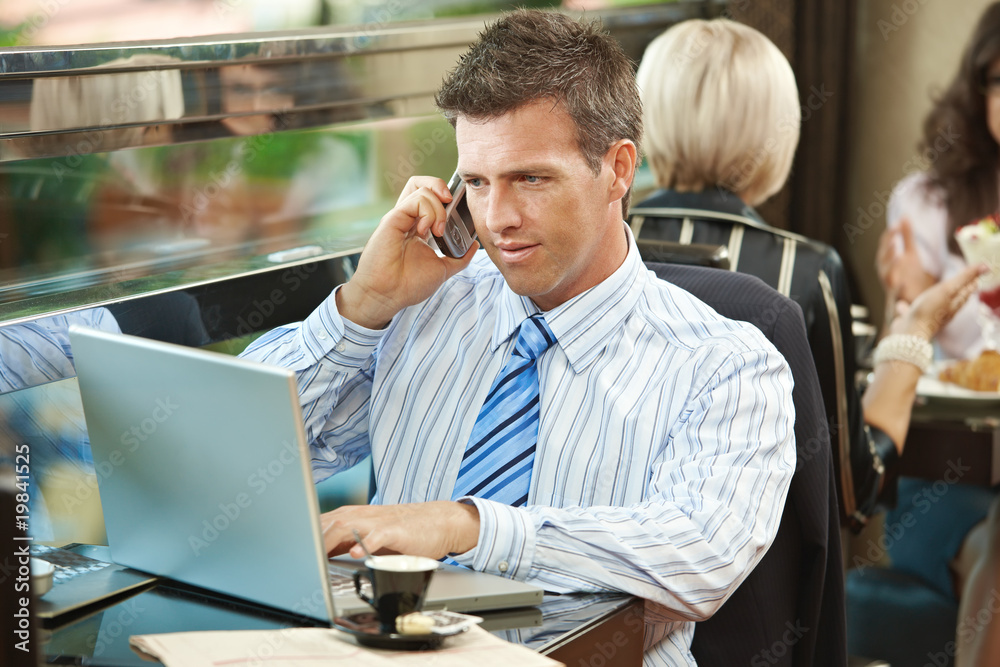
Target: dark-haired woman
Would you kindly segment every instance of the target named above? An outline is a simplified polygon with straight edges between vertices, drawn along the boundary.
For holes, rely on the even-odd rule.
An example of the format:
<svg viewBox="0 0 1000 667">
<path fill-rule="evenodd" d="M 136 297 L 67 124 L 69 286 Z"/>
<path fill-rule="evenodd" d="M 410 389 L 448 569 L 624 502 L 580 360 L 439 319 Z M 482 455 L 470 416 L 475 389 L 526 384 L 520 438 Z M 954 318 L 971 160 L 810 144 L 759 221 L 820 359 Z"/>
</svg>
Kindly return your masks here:
<svg viewBox="0 0 1000 667">
<path fill-rule="evenodd" d="M 879 274 L 891 304 L 909 303 L 928 288 L 960 272 L 966 266 L 954 237 L 956 229 L 1000 210 L 1000 2 L 986 8 L 963 55 L 957 75 L 926 118 L 919 149 L 928 161 L 928 171 L 908 176 L 896 186 L 888 206 L 888 228 L 880 241 L 877 259 Z M 956 665 L 1000 665 L 1000 502 L 995 489 L 957 483 L 944 488 L 916 480 L 900 480 L 898 507 L 886 517 L 886 525 L 912 525 L 901 531 L 888 550 L 894 567 L 919 576 L 941 592 L 959 599 Z M 978 305 L 974 299 L 967 303 L 936 336 L 938 351 L 943 358 L 972 358 L 985 347 L 976 312 Z"/>
</svg>

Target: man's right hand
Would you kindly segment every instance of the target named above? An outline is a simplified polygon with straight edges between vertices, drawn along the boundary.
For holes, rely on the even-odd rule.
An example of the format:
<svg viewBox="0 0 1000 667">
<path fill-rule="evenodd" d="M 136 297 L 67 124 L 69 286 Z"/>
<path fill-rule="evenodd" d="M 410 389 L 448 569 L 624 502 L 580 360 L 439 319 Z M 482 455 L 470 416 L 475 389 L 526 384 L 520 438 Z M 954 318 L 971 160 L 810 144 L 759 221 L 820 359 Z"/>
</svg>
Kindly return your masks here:
<svg viewBox="0 0 1000 667">
<path fill-rule="evenodd" d="M 409 179 L 394 208 L 383 217 L 363 250 L 356 272 L 349 282 L 341 287 L 337 294 L 337 306 L 341 316 L 361 326 L 371 329 L 381 329 L 403 308 L 420 303 L 429 297 L 449 278 L 468 266 L 480 244 L 474 243 L 464 257 L 456 259 L 440 256 L 425 240 L 432 233 L 443 237 L 446 219 L 444 202 L 450 202 L 451 196 L 446 183 L 439 178 L 416 176 Z"/>
</svg>

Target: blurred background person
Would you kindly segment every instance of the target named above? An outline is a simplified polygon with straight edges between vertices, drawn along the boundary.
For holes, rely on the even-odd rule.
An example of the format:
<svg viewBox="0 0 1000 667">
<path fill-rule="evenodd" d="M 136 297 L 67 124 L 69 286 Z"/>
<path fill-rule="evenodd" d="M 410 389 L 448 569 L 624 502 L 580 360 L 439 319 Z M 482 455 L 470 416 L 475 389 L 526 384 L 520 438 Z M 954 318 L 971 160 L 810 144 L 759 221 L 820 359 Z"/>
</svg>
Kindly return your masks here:
<svg viewBox="0 0 1000 667">
<path fill-rule="evenodd" d="M 920 148 L 932 147 L 944 131 L 955 141 L 947 151 L 940 151 L 928 170 L 903 179 L 894 190 L 887 209 L 887 228 L 879 242 L 877 268 L 887 296 L 889 315 L 897 311 L 897 304 L 908 304 L 936 285 L 960 273 L 967 266 L 955 239 L 955 230 L 1000 211 L 1000 3 L 993 3 L 983 12 L 962 55 L 958 70 L 925 119 Z M 894 567 L 917 575 L 943 594 L 959 600 L 959 619 L 974 618 L 1000 587 L 1000 490 L 955 483 L 930 506 L 920 506 L 920 520 L 893 542 L 889 551 Z M 972 299 L 935 337 L 941 359 L 976 358 L 987 345 L 982 335 L 981 304 Z M 990 624 L 981 631 L 959 639 L 955 665 L 1000 665 L 1000 622 L 993 613 Z M 914 513 L 916 503 L 929 490 L 930 482 L 905 478 L 900 481 L 900 504 L 885 520 L 896 521 L 906 512 Z"/>
</svg>

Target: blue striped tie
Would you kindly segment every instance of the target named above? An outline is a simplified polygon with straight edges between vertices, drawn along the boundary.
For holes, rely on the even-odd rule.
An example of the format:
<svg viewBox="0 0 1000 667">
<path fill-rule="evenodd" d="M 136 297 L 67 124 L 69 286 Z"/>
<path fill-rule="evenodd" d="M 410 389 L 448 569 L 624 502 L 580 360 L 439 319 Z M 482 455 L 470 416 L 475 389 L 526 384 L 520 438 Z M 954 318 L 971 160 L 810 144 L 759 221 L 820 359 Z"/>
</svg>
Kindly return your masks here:
<svg viewBox="0 0 1000 667">
<path fill-rule="evenodd" d="M 536 359 L 555 342 L 555 336 L 539 313 L 522 323 L 510 358 L 491 388 L 474 426 L 456 483 L 453 497 L 474 496 L 493 500 L 514 506 L 524 505 L 527 501 L 530 478 L 538 436 L 539 406 L 539 386 Z"/>
</svg>

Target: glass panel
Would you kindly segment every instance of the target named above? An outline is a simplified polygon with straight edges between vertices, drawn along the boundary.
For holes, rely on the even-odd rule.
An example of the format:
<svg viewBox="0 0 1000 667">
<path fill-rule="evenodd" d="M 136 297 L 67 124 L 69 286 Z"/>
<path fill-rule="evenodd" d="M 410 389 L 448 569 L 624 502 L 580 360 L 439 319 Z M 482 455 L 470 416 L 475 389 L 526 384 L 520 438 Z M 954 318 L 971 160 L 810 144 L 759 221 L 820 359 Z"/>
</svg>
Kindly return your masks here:
<svg viewBox="0 0 1000 667">
<path fill-rule="evenodd" d="M 122 149 L 327 126 L 338 123 L 419 116 L 434 113 L 433 96 L 443 77 L 483 27 L 480 17 L 404 23 L 386 30 L 382 24 L 282 33 L 264 39 L 247 33 L 219 39 L 193 37 L 144 43 L 120 42 L 52 49 L 26 48 L 0 50 L 0 161 L 46 157 L 71 157 Z M 595 13 L 636 61 L 648 42 L 671 23 L 710 11 L 708 1 L 688 1 Z"/>
<path fill-rule="evenodd" d="M 407 178 L 417 172 L 449 178 L 457 159 L 451 126 L 436 115 L 355 126 L 285 132 L 85 155 L 0 163 L 0 261 L 0 321 L 57 308 L 79 307 L 100 299 L 100 288 L 128 282 L 145 292 L 208 280 L 221 271 L 226 275 L 255 270 L 297 258 L 334 256 L 360 247 L 383 214 L 390 209 Z"/>
<path fill-rule="evenodd" d="M 433 95 L 445 72 L 453 65 L 474 33 L 472 24 L 455 26 L 442 44 L 419 46 L 426 34 L 421 30 L 398 38 L 373 39 L 372 51 L 350 55 L 341 52 L 352 44 L 349 34 L 323 39 L 288 39 L 263 45 L 255 42 L 232 44 L 224 58 L 213 44 L 162 47 L 153 52 L 124 55 L 129 49 L 101 49 L 102 53 L 79 51 L 0 55 L 0 65 L 13 73 L 39 66 L 70 69 L 55 75 L 28 79 L 0 73 L 0 161 L 39 157 L 74 157 L 126 148 L 180 143 L 330 126 L 339 123 L 434 113 Z M 199 59 L 218 58 L 233 65 L 207 65 Z M 402 51 L 398 48 L 417 47 L 415 51 Z"/>
</svg>

